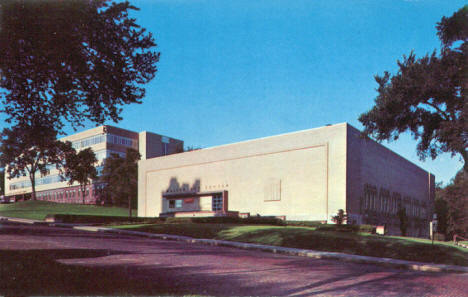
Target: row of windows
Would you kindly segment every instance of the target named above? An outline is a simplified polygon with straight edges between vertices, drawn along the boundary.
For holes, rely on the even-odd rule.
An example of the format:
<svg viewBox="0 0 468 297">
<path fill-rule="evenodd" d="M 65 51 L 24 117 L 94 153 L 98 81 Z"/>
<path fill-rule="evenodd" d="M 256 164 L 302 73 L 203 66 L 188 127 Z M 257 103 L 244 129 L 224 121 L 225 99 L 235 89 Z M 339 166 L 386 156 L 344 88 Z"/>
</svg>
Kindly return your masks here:
<svg viewBox="0 0 468 297">
<path fill-rule="evenodd" d="M 212 196 L 212 210 L 215 211 L 219 211 L 223 209 L 223 199 L 222 194 L 216 194 Z M 169 208 L 171 209 L 178 208 L 182 208 L 183 203 L 183 199 L 170 199 L 169 202 Z"/>
<path fill-rule="evenodd" d="M 390 193 L 389 189 L 381 188 L 379 190 L 373 185 L 366 184 L 364 190 L 364 196 L 361 202 L 361 207 L 365 210 L 370 210 L 386 214 L 396 215 L 400 208 L 405 208 L 407 215 L 424 218 L 426 215 L 426 203 L 408 196 L 402 197 L 400 193 L 396 192 Z"/>
<path fill-rule="evenodd" d="M 126 137 L 111 134 L 107 134 L 107 143 L 111 143 L 125 146 L 130 147 L 137 148 L 137 141 Z"/>
<path fill-rule="evenodd" d="M 73 148 L 78 149 L 84 148 L 87 147 L 107 141 L 105 135 L 95 135 L 97 136 L 93 136 L 85 138 L 80 140 L 74 141 L 72 143 Z"/>
<path fill-rule="evenodd" d="M 71 198 L 80 197 L 82 194 L 81 190 L 75 189 L 73 190 L 67 190 L 59 192 L 46 192 L 38 193 L 37 196 L 39 199 L 48 200 L 59 200 Z M 85 197 L 89 196 L 89 189 L 86 189 L 85 193 Z"/>
<path fill-rule="evenodd" d="M 112 150 L 100 150 L 102 151 L 95 152 L 96 158 L 98 161 L 102 161 L 106 158 L 110 157 L 112 154 L 116 154 L 120 156 L 121 158 L 125 158 L 126 154 L 125 152 L 120 152 Z"/>
<path fill-rule="evenodd" d="M 74 141 L 72 143 L 73 148 L 80 149 L 91 146 L 101 143 L 105 142 L 115 144 L 136 148 L 138 144 L 137 141 L 129 138 L 112 134 L 101 134 Z"/>
<path fill-rule="evenodd" d="M 36 185 L 42 185 L 64 181 L 64 179 L 59 175 L 52 175 L 48 176 L 42 177 L 36 179 Z M 26 188 L 31 187 L 31 183 L 28 179 L 27 181 L 23 181 L 12 183 L 10 184 L 9 189 L 12 190 Z"/>
<path fill-rule="evenodd" d="M 47 176 L 36 178 L 36 186 L 39 185 L 43 185 L 65 181 L 67 180 L 66 178 L 62 177 L 59 175 L 50 175 L 48 176 Z M 24 181 L 17 182 L 9 184 L 9 189 L 12 190 L 27 188 L 31 187 L 31 183 L 28 179 Z M 98 166 L 96 168 L 97 174 L 98 176 L 102 176 L 103 166 Z"/>
</svg>

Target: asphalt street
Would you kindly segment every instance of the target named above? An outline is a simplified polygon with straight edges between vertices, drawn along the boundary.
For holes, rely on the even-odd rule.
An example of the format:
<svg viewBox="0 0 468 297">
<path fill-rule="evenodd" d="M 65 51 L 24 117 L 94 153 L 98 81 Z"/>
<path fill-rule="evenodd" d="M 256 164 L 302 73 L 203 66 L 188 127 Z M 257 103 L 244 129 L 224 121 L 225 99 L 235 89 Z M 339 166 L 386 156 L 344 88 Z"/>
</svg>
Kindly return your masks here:
<svg viewBox="0 0 468 297">
<path fill-rule="evenodd" d="M 218 247 L 138 237 L 77 231 L 72 229 L 1 223 L 0 228 L 0 295 L 14 296 L 23 295 L 157 295 L 171 294 L 176 295 L 192 294 L 214 296 L 468 296 L 468 274 L 421 272 L 388 268 L 375 265 L 351 263 L 333 260 L 321 260 L 224 247 Z"/>
</svg>

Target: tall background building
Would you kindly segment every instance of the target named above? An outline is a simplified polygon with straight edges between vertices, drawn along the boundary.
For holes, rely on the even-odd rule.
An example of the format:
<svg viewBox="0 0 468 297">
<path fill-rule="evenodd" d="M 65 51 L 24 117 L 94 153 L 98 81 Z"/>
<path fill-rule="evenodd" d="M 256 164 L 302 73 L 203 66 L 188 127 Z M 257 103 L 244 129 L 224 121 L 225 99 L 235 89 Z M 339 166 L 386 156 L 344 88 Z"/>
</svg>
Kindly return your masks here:
<svg viewBox="0 0 468 297">
<path fill-rule="evenodd" d="M 99 176 L 102 172 L 103 166 L 103 161 L 112 154 L 117 154 L 124 158 L 128 148 L 132 148 L 140 152 L 142 160 L 150 158 L 172 154 L 183 151 L 183 141 L 153 133 L 145 131 L 139 133 L 111 126 L 104 125 L 65 137 L 60 140 L 65 141 L 70 141 L 73 147 L 78 151 L 87 148 L 91 148 L 94 152 L 98 161 L 96 165 Z M 104 186 L 99 180 L 93 181 L 86 189 L 84 199 L 77 183 L 70 185 L 60 177 L 60 175 L 54 165 L 49 165 L 49 174 L 43 176 L 38 172 L 36 176 L 36 199 L 64 203 L 79 203 L 94 204 L 101 202 L 100 195 L 101 191 Z M 8 174 L 5 174 L 5 194 L 6 198 L 12 198 L 16 200 L 29 199 L 32 193 L 31 182 L 27 176 L 12 179 L 8 179 Z"/>
</svg>

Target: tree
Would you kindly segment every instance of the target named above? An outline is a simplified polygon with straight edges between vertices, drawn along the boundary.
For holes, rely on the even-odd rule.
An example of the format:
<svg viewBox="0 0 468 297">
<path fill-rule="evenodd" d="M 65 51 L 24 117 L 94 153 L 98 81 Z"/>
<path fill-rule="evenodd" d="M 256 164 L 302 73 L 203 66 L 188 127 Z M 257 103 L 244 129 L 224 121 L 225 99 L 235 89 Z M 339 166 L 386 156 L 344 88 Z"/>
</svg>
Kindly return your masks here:
<svg viewBox="0 0 468 297">
<path fill-rule="evenodd" d="M 76 182 L 80 183 L 80 190 L 82 194 L 83 204 L 85 204 L 86 189 L 90 182 L 92 180 L 97 178 L 97 171 L 94 165 L 97 161 L 95 154 L 91 148 L 87 148 L 77 152 L 79 153 L 74 152 L 66 155 L 65 172 L 65 176 L 68 180 L 69 186 Z"/>
<path fill-rule="evenodd" d="M 408 224 L 408 217 L 406 213 L 406 209 L 404 207 L 400 207 L 397 213 L 397 215 L 399 219 L 399 226 L 402 236 L 406 236 L 407 232 Z"/>
<path fill-rule="evenodd" d="M 72 149 L 71 143 L 65 143 L 61 142 L 56 139 L 57 133 L 49 126 L 45 126 L 38 122 L 32 125 L 20 127 L 16 126 L 12 128 L 5 128 L 1 135 L 2 139 L 2 143 L 0 147 L 0 165 L 4 167 L 9 179 L 28 175 L 31 183 L 32 190 L 31 199 L 36 200 L 35 188 L 36 180 L 36 174 L 47 175 L 52 165 L 61 170 L 63 167 L 64 154 L 68 151 Z"/>
<path fill-rule="evenodd" d="M 137 25 L 134 18 L 129 17 L 129 11 L 138 9 L 127 2 L 119 3 L 111 3 L 107 0 L 30 1 L 26 0 L 3 0 L 1 3 L 0 28 L 0 95 L 3 105 L 2 112 L 7 114 L 7 122 L 21 127 L 31 125 L 34 119 L 40 118 L 43 124 L 60 133 L 67 122 L 74 127 L 80 126 L 85 119 L 102 124 L 107 118 L 118 122 L 122 104 L 140 103 L 145 94 L 144 84 L 150 81 L 155 75 L 159 53 L 150 50 L 156 46 L 152 35 Z"/>
<path fill-rule="evenodd" d="M 447 207 L 447 221 L 446 234 L 450 237 L 456 234 L 466 237 L 468 236 L 468 175 L 462 170 L 460 170 L 450 184 L 441 190 L 439 195 L 440 199 L 444 201 Z"/>
<path fill-rule="evenodd" d="M 447 201 L 440 197 L 440 193 L 436 199 L 435 198 L 434 205 L 434 212 L 436 213 L 437 217 L 437 233 L 441 233 L 442 234 L 447 235 L 449 210 Z"/>
<path fill-rule="evenodd" d="M 332 221 L 336 223 L 338 225 L 342 225 L 345 220 L 347 219 L 347 215 L 345 213 L 343 209 L 339 209 L 337 215 L 336 215 L 332 217 Z"/>
<path fill-rule="evenodd" d="M 4 170 L 0 169 L 0 195 L 4 195 L 5 193 L 5 174 Z"/>
<path fill-rule="evenodd" d="M 129 217 L 132 217 L 132 208 L 135 204 L 138 186 L 138 170 L 137 163 L 141 157 L 138 151 L 128 148 L 124 159 L 117 154 L 112 154 L 109 158 L 105 158 L 102 179 L 105 184 L 105 188 L 104 191 L 110 200 L 117 205 L 124 205 L 126 200 L 129 211 Z"/>
<path fill-rule="evenodd" d="M 468 51 L 468 5 L 459 10 L 450 17 L 444 17 L 436 26 L 442 45 L 439 55 L 435 51 L 431 54 L 418 59 L 412 51 L 408 56 L 403 56 L 403 61 L 397 61 L 399 69 L 395 76 L 386 71 L 382 76 L 376 75 L 375 78 L 379 86 L 377 90 L 378 94 L 375 100 L 375 106 L 369 111 L 360 115 L 359 120 L 365 127 L 363 134 L 375 137 L 378 141 L 387 140 L 396 140 L 401 133 L 408 131 L 418 140 L 417 150 L 419 157 L 423 160 L 429 156 L 434 159 L 442 152 L 448 152 L 454 155 L 458 155 L 464 160 L 464 171 L 468 173 Z"/>
</svg>

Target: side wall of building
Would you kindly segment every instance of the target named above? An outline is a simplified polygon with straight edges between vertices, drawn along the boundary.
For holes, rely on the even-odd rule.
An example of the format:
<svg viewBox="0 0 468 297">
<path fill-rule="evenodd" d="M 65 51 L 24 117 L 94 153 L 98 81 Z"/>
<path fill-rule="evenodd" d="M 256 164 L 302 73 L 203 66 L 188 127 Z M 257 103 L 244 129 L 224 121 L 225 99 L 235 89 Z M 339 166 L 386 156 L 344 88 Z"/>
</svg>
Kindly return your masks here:
<svg viewBox="0 0 468 297">
<path fill-rule="evenodd" d="M 204 193 L 228 192 L 228 211 L 236 211 L 252 215 L 273 216 L 284 216 L 290 220 L 315 220 L 326 221 L 340 208 L 345 208 L 346 178 L 346 123 L 326 127 L 249 141 L 140 161 L 139 166 L 139 190 L 138 215 L 142 217 L 153 217 L 167 212 L 168 206 L 167 195 L 185 195 L 192 204 L 190 208 L 203 210 L 206 206 L 193 206 L 194 202 L 199 201 L 198 197 L 203 197 Z M 190 198 L 190 194 L 194 194 L 194 198 Z"/>
<path fill-rule="evenodd" d="M 139 133 L 139 151 L 141 155 L 142 160 L 153 158 L 158 156 L 171 155 L 169 154 L 179 153 L 183 151 L 183 147 L 184 143 L 183 141 L 171 138 L 157 134 L 145 131 Z"/>
<path fill-rule="evenodd" d="M 347 213 L 351 215 L 350 219 L 358 223 L 378 225 L 385 225 L 390 234 L 400 234 L 399 221 L 397 214 L 399 208 L 405 208 L 409 219 L 408 235 L 424 237 L 428 235 L 428 227 L 433 205 L 434 195 L 434 176 L 373 140 L 365 139 L 360 136 L 360 131 L 348 125 L 347 132 L 348 145 L 347 150 L 348 161 L 347 166 Z"/>
</svg>

